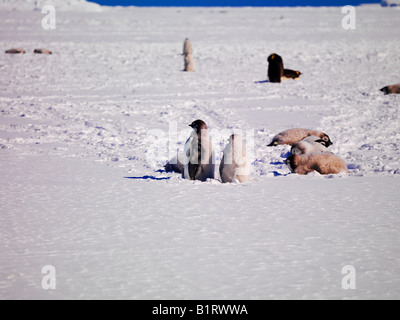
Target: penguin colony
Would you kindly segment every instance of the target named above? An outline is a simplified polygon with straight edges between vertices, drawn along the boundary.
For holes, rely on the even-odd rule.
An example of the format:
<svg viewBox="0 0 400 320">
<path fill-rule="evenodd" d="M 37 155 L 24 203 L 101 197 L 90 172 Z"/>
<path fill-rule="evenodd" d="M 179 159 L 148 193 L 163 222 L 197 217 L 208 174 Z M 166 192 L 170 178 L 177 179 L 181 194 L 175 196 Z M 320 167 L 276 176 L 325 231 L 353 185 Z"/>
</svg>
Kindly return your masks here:
<svg viewBox="0 0 400 320">
<path fill-rule="evenodd" d="M 321 174 L 329 174 L 348 173 L 347 164 L 340 158 L 327 150 L 333 144 L 329 137 L 326 133 L 320 131 L 298 128 L 284 131 L 276 135 L 268 146 L 291 145 L 290 155 L 285 162 L 292 172 L 302 175 L 315 171 Z M 215 164 L 215 155 L 212 147 L 212 143 L 208 133 L 208 128 L 205 122 L 201 120 L 197 120 L 188 125 L 194 129 L 184 146 L 184 154 L 179 154 L 168 162 L 165 166 L 165 171 L 181 173 L 183 178 L 187 179 L 204 181 L 214 178 Z M 250 164 L 246 152 L 246 146 L 240 135 L 234 134 L 230 136 L 228 145 L 224 149 L 219 171 L 222 182 L 246 182 L 250 180 Z M 285 69 L 282 57 L 275 53 L 268 55 L 268 80 L 272 83 L 279 83 L 284 79 L 298 79 L 302 73 L 296 70 Z M 193 50 L 190 40 L 186 38 L 183 45 L 184 71 L 189 72 L 194 72 Z M 400 84 L 386 86 L 379 90 L 386 94 L 400 94 Z M 24 54 L 27 52 L 20 48 L 13 48 L 4 52 L 8 54 Z M 34 54 L 42 54 L 51 55 L 52 51 L 43 48 L 34 50 Z"/>
<path fill-rule="evenodd" d="M 299 79 L 302 73 L 299 70 L 285 69 L 283 64 L 283 60 L 281 56 L 275 53 L 271 53 L 267 58 L 268 64 L 268 81 L 272 83 L 279 83 L 283 80 L 288 79 Z M 195 72 L 195 66 L 193 56 L 193 51 L 192 46 L 190 41 L 187 37 L 184 41 L 183 49 L 184 63 L 184 67 L 183 71 L 188 72 Z M 400 94 L 400 84 L 386 86 L 380 89 L 384 94 Z M 27 52 L 23 49 L 19 48 L 13 48 L 5 51 L 6 54 L 24 54 Z M 51 55 L 52 51 L 45 49 L 35 49 L 33 54 L 44 54 Z"/>
<path fill-rule="evenodd" d="M 298 128 L 284 131 L 276 135 L 268 146 L 291 145 L 291 150 L 290 155 L 285 162 L 291 172 L 301 175 L 305 175 L 315 171 L 323 175 L 332 174 L 349 173 L 346 163 L 339 157 L 330 152 L 328 148 L 333 144 L 328 135 L 320 131 Z M 165 166 L 166 172 L 174 172 L 181 173 L 184 179 L 205 181 L 208 179 L 214 179 L 215 165 L 215 156 L 212 145 L 207 124 L 201 120 L 197 120 L 188 125 L 194 129 L 185 144 L 183 156 L 180 154 L 170 160 Z M 228 145 L 225 147 L 219 169 L 220 178 L 223 183 L 242 183 L 250 181 L 250 168 L 251 164 L 247 155 L 246 146 L 240 135 L 234 134 L 230 136 Z"/>
</svg>

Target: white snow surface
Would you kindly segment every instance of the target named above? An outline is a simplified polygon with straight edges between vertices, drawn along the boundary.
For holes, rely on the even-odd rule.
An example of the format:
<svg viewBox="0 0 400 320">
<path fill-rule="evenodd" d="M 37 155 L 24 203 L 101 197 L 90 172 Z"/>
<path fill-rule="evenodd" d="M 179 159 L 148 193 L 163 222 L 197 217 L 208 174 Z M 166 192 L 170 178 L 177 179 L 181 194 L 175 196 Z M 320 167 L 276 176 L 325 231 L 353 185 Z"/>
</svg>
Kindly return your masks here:
<svg viewBox="0 0 400 320">
<path fill-rule="evenodd" d="M 356 30 L 343 30 L 341 8 L 106 8 L 79 1 L 53 1 L 57 11 L 56 30 L 43 30 L 41 22 L 44 16 L 31 0 L 15 9 L 8 0 L 0 3 L 0 299 L 400 299 L 400 293 L 400 126 L 399 95 L 383 95 L 379 88 L 400 82 L 398 72 L 400 65 L 398 28 L 400 21 L 399 11 L 371 5 L 357 7 Z M 231 130 L 242 130 L 249 141 L 254 136 L 254 158 L 252 162 L 252 182 L 244 184 L 223 184 L 216 180 L 197 182 L 183 180 L 179 174 L 163 172 L 163 166 L 170 157 L 166 152 L 149 159 L 155 143 L 167 147 L 169 126 L 177 126 L 180 152 L 190 132 L 188 124 L 197 119 L 203 119 L 210 127 L 219 161 Z M 276 133 L 296 126 L 325 131 L 334 143 L 330 150 L 345 160 L 351 173 L 337 176 L 310 175 L 301 177 L 290 173 L 284 162 L 290 146 L 266 147 Z M 281 54 L 285 67 L 303 72 L 300 79 L 274 84 L 267 82 L 267 57 L 272 51 Z M 182 45 L 187 36 L 192 42 L 197 72 L 183 73 Z M 343 290 L 341 268 L 346 265 L 355 266 L 357 286 L 355 290 Z M 41 285 L 44 265 L 55 266 L 57 289 L 45 291 Z M 23 47 L 25 55 L 5 55 L 4 50 Z M 34 48 L 49 48 L 54 55 L 33 55 Z M 166 133 L 156 138 L 152 136 L 156 129 Z"/>
</svg>

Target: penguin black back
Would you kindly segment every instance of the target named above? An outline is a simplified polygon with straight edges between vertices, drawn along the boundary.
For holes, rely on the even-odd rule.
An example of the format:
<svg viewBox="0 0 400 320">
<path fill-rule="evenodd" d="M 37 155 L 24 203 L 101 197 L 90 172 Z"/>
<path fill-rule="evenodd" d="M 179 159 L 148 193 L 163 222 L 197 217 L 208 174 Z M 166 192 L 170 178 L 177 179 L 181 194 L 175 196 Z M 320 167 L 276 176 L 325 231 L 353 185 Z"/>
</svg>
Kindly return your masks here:
<svg viewBox="0 0 400 320">
<path fill-rule="evenodd" d="M 268 58 L 268 64 L 269 62 L 268 71 L 268 76 L 269 82 L 280 83 L 284 72 L 283 62 L 282 57 L 275 53 L 272 53 Z"/>
</svg>

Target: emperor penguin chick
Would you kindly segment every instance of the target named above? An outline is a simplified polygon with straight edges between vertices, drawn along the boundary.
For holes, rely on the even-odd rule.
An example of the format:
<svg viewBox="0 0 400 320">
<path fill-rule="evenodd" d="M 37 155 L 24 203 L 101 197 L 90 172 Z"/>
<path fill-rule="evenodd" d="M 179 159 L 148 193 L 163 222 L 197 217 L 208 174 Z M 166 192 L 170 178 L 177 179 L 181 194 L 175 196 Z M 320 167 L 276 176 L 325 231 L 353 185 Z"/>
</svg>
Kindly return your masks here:
<svg viewBox="0 0 400 320">
<path fill-rule="evenodd" d="M 323 175 L 330 174 L 349 173 L 348 168 L 346 164 L 342 159 L 335 155 L 331 153 L 313 153 L 315 154 L 292 155 L 287 159 L 286 163 L 292 172 L 302 175 L 305 175 L 311 172 L 316 171 Z"/>
<path fill-rule="evenodd" d="M 195 71 L 194 67 L 194 60 L 191 54 L 186 54 L 184 58 L 184 71 L 189 72 L 193 72 Z"/>
<path fill-rule="evenodd" d="M 276 135 L 268 146 L 274 146 L 287 144 L 288 145 L 292 145 L 300 141 L 309 136 L 315 136 L 325 141 L 331 145 L 332 143 L 329 137 L 326 133 L 319 131 L 307 129 L 296 128 L 294 129 L 290 129 L 282 132 Z"/>
<path fill-rule="evenodd" d="M 184 168 L 182 176 L 185 179 L 205 181 L 209 178 L 214 179 L 215 162 L 215 158 L 212 146 L 212 142 L 209 136 L 209 131 L 205 122 L 201 120 L 197 120 L 188 125 L 193 128 L 193 130 L 189 138 L 185 144 L 184 151 Z"/>
<path fill-rule="evenodd" d="M 323 140 L 316 136 L 309 136 L 298 142 L 292 145 L 291 152 L 292 155 L 298 155 L 316 153 L 328 152 L 328 148 L 332 143 L 328 141 Z"/>
<path fill-rule="evenodd" d="M 192 54 L 193 52 L 193 51 L 191 43 L 189 39 L 187 37 L 184 42 L 183 51 L 182 55 L 187 56 L 185 55 Z"/>
<path fill-rule="evenodd" d="M 221 179 L 223 183 L 229 183 L 234 181 L 238 181 L 241 183 L 246 182 L 250 180 L 250 163 L 247 156 L 246 147 L 245 143 L 243 141 L 241 135 L 233 134 L 229 139 L 229 143 L 224 150 L 219 170 Z"/>
</svg>

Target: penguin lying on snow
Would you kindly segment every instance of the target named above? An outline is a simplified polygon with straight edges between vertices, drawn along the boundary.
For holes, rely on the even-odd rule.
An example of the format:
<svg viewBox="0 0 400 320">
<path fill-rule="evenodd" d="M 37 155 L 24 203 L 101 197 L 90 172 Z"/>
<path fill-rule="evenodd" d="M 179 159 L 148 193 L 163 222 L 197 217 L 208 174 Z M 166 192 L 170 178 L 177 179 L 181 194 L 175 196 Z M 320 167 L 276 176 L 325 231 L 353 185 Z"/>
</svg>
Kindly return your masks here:
<svg viewBox="0 0 400 320">
<path fill-rule="evenodd" d="M 305 175 L 311 172 L 316 171 L 323 175 L 327 174 L 331 174 L 348 173 L 348 168 L 346 164 L 342 159 L 335 155 L 331 153 L 312 153 L 314 154 L 292 155 L 286 160 L 286 163 L 292 172 L 302 175 Z"/>
<path fill-rule="evenodd" d="M 47 49 L 35 49 L 34 52 L 36 54 L 46 54 L 51 55 L 52 53 L 53 52 Z"/>
<path fill-rule="evenodd" d="M 297 128 L 293 129 L 290 129 L 282 132 L 276 135 L 268 146 L 274 146 L 287 144 L 288 145 L 292 145 L 300 141 L 309 136 L 315 136 L 320 138 L 328 143 L 328 147 L 332 143 L 328 135 L 323 132 L 314 130 L 306 129 Z"/>
<path fill-rule="evenodd" d="M 282 79 L 299 79 L 299 78 L 302 73 L 299 71 L 297 71 L 289 69 L 284 69 L 284 70 L 283 74 Z"/>
<path fill-rule="evenodd" d="M 14 49 L 10 49 L 4 52 L 7 54 L 24 54 L 26 53 L 25 50 L 18 48 L 12 48 Z"/>
<path fill-rule="evenodd" d="M 316 153 L 328 152 L 328 148 L 331 144 L 332 146 L 332 142 L 323 140 L 316 136 L 308 136 L 302 140 L 292 145 L 291 152 L 292 155 L 298 155 Z"/>
<path fill-rule="evenodd" d="M 241 183 L 246 182 L 250 180 L 250 164 L 247 156 L 246 147 L 245 143 L 243 141 L 241 135 L 233 134 L 229 139 L 229 143 L 224 150 L 219 170 L 221 179 L 223 183 L 229 183 L 237 181 Z"/>
<path fill-rule="evenodd" d="M 214 174 L 215 166 L 214 162 L 215 158 L 210 137 L 209 136 L 208 128 L 205 122 L 201 120 L 197 120 L 188 125 L 193 128 L 193 130 L 184 147 L 184 168 L 182 176 L 185 179 L 205 181 L 209 178 L 214 179 Z"/>
<path fill-rule="evenodd" d="M 391 85 L 381 88 L 380 91 L 384 92 L 386 94 L 400 94 L 400 84 L 395 84 L 397 85 Z"/>
</svg>

